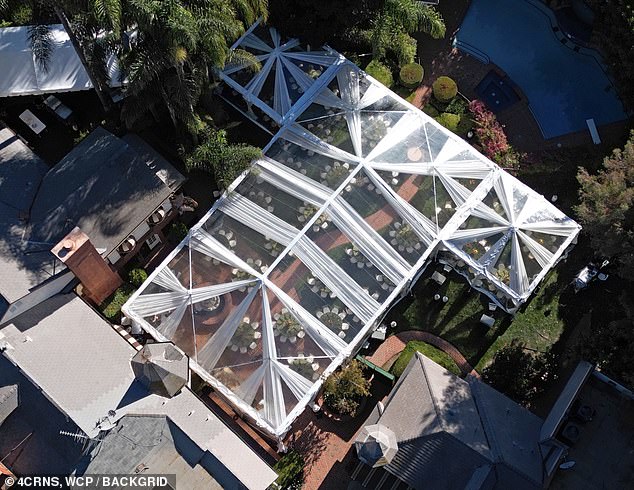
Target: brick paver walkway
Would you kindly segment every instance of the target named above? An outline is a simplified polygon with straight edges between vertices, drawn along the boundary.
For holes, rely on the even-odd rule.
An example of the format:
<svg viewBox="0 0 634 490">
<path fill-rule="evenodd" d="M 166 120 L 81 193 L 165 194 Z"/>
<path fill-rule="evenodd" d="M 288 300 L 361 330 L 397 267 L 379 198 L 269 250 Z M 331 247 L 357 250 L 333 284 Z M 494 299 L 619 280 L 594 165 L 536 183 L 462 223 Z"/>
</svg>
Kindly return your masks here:
<svg viewBox="0 0 634 490">
<path fill-rule="evenodd" d="M 368 360 L 378 366 L 382 366 L 404 349 L 407 342 L 414 340 L 423 341 L 438 348 L 450 356 L 461 370 L 463 374 L 470 374 L 479 377 L 479 375 L 455 346 L 441 338 L 428 332 L 415 330 L 403 332 L 389 337 L 383 342 L 372 356 L 368 357 Z"/>
</svg>

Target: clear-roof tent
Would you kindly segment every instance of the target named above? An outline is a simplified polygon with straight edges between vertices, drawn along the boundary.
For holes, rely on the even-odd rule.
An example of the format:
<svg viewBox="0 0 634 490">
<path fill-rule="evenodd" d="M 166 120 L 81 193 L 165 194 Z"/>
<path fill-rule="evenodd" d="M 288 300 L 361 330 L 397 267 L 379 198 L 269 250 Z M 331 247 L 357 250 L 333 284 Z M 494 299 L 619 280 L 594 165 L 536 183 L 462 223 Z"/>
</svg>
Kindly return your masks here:
<svg viewBox="0 0 634 490">
<path fill-rule="evenodd" d="M 473 285 L 509 312 L 515 311 L 574 242 L 581 227 L 541 196 L 481 155 L 470 146 L 332 50 L 302 52 L 294 39 L 283 43 L 275 31 L 257 25 L 235 45 L 257 54 L 263 66 L 259 73 L 244 67 L 228 66 L 221 77 L 249 103 L 249 114 L 274 122 L 280 128 L 251 170 L 240 177 L 126 304 L 123 311 L 159 340 L 171 341 L 191 357 L 191 367 L 265 432 L 281 439 L 293 421 L 315 397 L 324 379 L 358 348 L 393 303 L 434 258 L 451 265 Z"/>
</svg>

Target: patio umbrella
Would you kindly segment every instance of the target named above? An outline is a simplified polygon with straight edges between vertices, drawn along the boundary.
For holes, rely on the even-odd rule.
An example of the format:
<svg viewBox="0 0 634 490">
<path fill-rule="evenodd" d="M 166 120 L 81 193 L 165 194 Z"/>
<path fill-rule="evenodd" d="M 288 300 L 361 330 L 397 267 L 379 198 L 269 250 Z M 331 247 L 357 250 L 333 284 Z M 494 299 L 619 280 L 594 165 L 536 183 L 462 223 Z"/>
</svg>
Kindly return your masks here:
<svg viewBox="0 0 634 490">
<path fill-rule="evenodd" d="M 137 379 L 152 392 L 169 398 L 179 392 L 188 381 L 188 357 L 182 353 L 170 342 L 146 344 L 131 360 L 133 371 Z"/>
<path fill-rule="evenodd" d="M 376 424 L 363 427 L 355 440 L 355 445 L 359 459 L 363 462 L 373 467 L 379 467 L 387 464 L 392 460 L 398 449 L 396 437 L 393 431 L 385 426 L 380 424 Z"/>
</svg>

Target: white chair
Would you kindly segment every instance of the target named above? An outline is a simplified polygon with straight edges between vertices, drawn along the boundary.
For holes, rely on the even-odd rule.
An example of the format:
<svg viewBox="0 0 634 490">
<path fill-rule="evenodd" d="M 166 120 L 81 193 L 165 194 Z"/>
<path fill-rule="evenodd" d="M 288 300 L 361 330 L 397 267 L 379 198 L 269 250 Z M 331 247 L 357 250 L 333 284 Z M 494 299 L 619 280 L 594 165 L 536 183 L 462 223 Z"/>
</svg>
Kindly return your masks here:
<svg viewBox="0 0 634 490">
<path fill-rule="evenodd" d="M 483 313 L 480 319 L 480 323 L 481 323 L 489 328 L 493 327 L 495 320 L 494 318 L 489 316 Z"/>
<path fill-rule="evenodd" d="M 444 283 L 446 280 L 446 276 L 445 276 L 437 271 L 435 271 L 432 275 L 431 277 L 432 279 L 433 280 L 440 285 L 444 284 Z"/>
</svg>

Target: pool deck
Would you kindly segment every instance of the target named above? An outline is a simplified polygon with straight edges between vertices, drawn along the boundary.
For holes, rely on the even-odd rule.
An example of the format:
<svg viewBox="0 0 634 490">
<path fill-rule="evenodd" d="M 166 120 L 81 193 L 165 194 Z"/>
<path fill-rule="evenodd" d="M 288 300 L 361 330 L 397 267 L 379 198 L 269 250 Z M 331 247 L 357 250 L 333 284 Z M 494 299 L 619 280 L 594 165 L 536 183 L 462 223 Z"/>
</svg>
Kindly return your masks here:
<svg viewBox="0 0 634 490">
<path fill-rule="evenodd" d="M 452 46 L 453 36 L 460 26 L 469 6 L 469 0 L 462 0 L 451 2 L 441 2 L 437 8 L 443 16 L 448 31 L 444 39 L 436 40 L 424 34 L 417 35 L 418 43 L 418 57 L 425 70 L 423 82 L 417 91 L 413 104 L 420 107 L 431 95 L 431 85 L 436 78 L 442 75 L 450 76 L 457 82 L 460 92 L 469 99 L 477 99 L 476 87 L 489 71 L 494 70 L 500 71 L 495 64 L 485 64 L 473 57 L 460 51 Z M 589 131 L 581 131 L 546 140 L 543 136 L 525 97 L 520 91 L 521 101 L 500 112 L 497 116 L 499 121 L 505 126 L 508 139 L 520 151 L 536 151 L 550 148 L 592 145 L 592 139 Z M 620 145 L 623 137 L 627 132 L 627 120 L 599 127 L 599 133 L 603 143 L 609 148 Z"/>
</svg>

